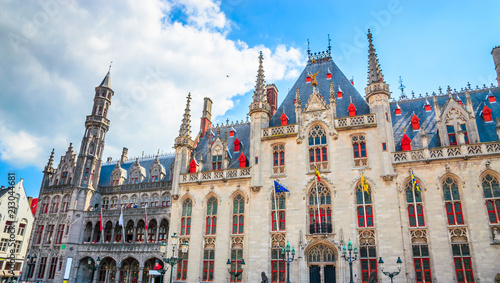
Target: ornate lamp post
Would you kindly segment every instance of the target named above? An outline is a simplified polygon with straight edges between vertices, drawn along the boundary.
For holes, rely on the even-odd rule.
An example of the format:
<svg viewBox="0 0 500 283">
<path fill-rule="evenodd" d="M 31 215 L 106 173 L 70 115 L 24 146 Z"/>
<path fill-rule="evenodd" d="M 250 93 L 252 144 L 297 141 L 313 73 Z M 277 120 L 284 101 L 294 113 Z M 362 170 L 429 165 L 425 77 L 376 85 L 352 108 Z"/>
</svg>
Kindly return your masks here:
<svg viewBox="0 0 500 283">
<path fill-rule="evenodd" d="M 32 256 L 33 262 L 31 259 L 29 253 L 26 258 L 27 258 L 28 271 L 26 273 L 25 279 L 27 280 L 29 275 L 34 267 L 36 260 L 37 257 L 36 254 Z"/>
<path fill-rule="evenodd" d="M 350 238 L 347 247 L 347 251 L 345 245 L 342 249 L 342 258 L 343 258 L 349 263 L 350 275 L 350 279 L 349 283 L 354 283 L 353 278 L 352 264 L 357 258 L 358 250 L 356 246 L 354 246 L 354 255 L 352 254 L 353 250 L 352 244 Z M 348 250 L 348 255 L 347 253 Z"/>
<path fill-rule="evenodd" d="M 402 268 L 402 262 L 399 256 L 396 263 L 397 263 L 397 265 L 398 271 L 392 272 L 387 272 L 383 270 L 384 264 L 382 257 L 379 257 L 379 265 L 383 274 L 387 276 L 391 279 L 391 283 L 393 282 L 393 278 L 399 274 Z"/>
<path fill-rule="evenodd" d="M 231 277 L 231 282 L 234 278 L 236 282 L 236 278 L 241 275 L 243 271 L 243 267 L 245 266 L 245 262 L 243 258 L 241 264 L 240 262 L 241 271 L 238 271 L 238 264 L 236 263 L 235 271 L 231 271 L 231 262 L 229 258 L 226 263 L 227 264 L 228 272 L 230 273 Z"/>
<path fill-rule="evenodd" d="M 286 258 L 285 258 L 287 266 L 287 278 L 286 283 L 290 283 L 290 271 L 289 273 L 290 268 L 289 267 L 291 262 L 294 260 L 295 252 L 294 248 L 292 246 L 291 252 L 292 256 L 290 260 L 290 246 L 288 241 L 287 244 L 285 248 L 282 248 L 281 253 L 283 255 L 285 255 L 286 252 Z"/>
<path fill-rule="evenodd" d="M 173 266 L 177 264 L 183 260 L 184 258 L 183 254 L 187 253 L 189 246 L 189 244 L 186 239 L 186 241 L 180 245 L 181 249 L 181 255 L 178 257 L 175 256 L 175 252 L 177 245 L 178 241 L 178 237 L 176 233 L 175 233 L 171 236 L 172 246 L 172 255 L 170 258 L 166 258 L 166 245 L 163 241 L 161 245 L 161 250 L 164 254 L 162 255 L 163 259 L 163 261 L 171 267 L 170 283 L 172 283 L 173 277 Z M 163 275 L 164 275 L 166 271 L 165 266 L 163 270 L 159 272 L 162 274 L 162 283 L 163 281 Z"/>
<path fill-rule="evenodd" d="M 92 265 L 92 258 L 89 257 L 88 262 L 89 268 L 92 272 L 89 281 L 89 283 L 91 283 L 93 279 L 95 271 L 98 269 L 100 262 L 100 258 L 98 257 L 95 263 L 95 265 Z"/>
</svg>

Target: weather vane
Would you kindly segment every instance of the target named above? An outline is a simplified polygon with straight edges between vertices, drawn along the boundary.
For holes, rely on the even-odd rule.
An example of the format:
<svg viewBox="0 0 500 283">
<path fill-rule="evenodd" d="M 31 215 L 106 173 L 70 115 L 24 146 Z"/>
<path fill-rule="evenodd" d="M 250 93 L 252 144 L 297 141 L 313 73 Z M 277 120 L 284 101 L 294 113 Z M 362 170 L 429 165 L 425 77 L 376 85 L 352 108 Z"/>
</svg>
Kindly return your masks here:
<svg viewBox="0 0 500 283">
<path fill-rule="evenodd" d="M 403 81 L 401 77 L 402 76 L 399 76 L 399 80 L 400 86 L 398 87 L 401 91 L 401 94 L 404 95 L 404 89 L 407 87 L 403 85 Z"/>
<path fill-rule="evenodd" d="M 331 50 L 331 40 L 329 34 L 328 35 L 328 50 Z"/>
<path fill-rule="evenodd" d="M 108 73 L 109 71 L 110 73 L 110 71 L 113 61 L 110 62 Z"/>
</svg>

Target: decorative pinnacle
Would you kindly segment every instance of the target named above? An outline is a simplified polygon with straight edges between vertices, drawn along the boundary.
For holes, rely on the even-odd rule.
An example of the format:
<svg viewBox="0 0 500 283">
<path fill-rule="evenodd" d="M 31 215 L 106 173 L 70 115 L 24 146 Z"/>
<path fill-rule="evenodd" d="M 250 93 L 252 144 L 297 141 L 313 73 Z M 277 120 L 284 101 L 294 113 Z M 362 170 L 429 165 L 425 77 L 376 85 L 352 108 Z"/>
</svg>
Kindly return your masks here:
<svg viewBox="0 0 500 283">
<path fill-rule="evenodd" d="M 263 102 L 267 102 L 267 98 L 265 88 L 265 79 L 263 65 L 263 56 L 262 51 L 260 51 L 259 58 L 259 65 L 256 83 L 254 94 L 254 102 L 262 101 Z"/>
<path fill-rule="evenodd" d="M 399 80 L 400 86 L 398 87 L 401 91 L 402 96 L 404 96 L 404 90 L 406 87 L 407 86 L 403 85 L 403 81 L 401 76 L 399 76 Z"/>
<path fill-rule="evenodd" d="M 367 35 L 369 43 L 368 68 L 368 85 L 375 83 L 384 82 L 383 76 L 380 67 L 372 40 L 372 35 L 369 29 L 368 31 L 368 35 Z"/>
<path fill-rule="evenodd" d="M 186 106 L 185 111 L 180 129 L 179 133 L 179 137 L 185 137 L 190 138 L 191 134 L 190 123 L 191 125 L 190 114 L 190 105 L 191 95 L 192 94 L 188 93 Z"/>
<path fill-rule="evenodd" d="M 301 98 L 299 88 L 298 86 L 296 89 L 296 98 L 295 96 L 296 104 L 297 106 L 301 106 Z"/>
</svg>

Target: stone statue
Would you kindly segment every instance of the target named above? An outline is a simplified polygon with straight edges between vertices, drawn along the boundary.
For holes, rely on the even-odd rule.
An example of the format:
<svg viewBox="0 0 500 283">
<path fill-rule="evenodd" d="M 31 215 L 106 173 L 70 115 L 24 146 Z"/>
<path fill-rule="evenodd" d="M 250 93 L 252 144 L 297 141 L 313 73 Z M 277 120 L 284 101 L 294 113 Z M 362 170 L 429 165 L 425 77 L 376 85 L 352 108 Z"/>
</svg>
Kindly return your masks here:
<svg viewBox="0 0 500 283">
<path fill-rule="evenodd" d="M 265 273 L 266 272 L 262 272 L 261 275 L 262 279 L 261 283 L 268 283 L 269 281 L 268 282 L 268 278 Z"/>
<path fill-rule="evenodd" d="M 371 283 L 376 283 L 377 281 L 377 277 L 376 272 L 372 272 L 370 275 L 368 282 Z"/>
<path fill-rule="evenodd" d="M 500 231 L 499 231 L 500 229 L 493 229 L 493 241 L 496 242 L 500 242 Z"/>
</svg>

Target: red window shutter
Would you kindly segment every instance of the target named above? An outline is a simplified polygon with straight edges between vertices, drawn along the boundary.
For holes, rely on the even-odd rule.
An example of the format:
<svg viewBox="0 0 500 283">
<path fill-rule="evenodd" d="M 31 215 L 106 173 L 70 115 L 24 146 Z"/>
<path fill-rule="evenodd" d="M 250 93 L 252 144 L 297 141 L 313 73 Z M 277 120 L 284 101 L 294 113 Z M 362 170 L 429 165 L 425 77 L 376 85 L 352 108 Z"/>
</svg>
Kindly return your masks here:
<svg viewBox="0 0 500 283">
<path fill-rule="evenodd" d="M 485 105 L 482 111 L 482 115 L 484 120 L 486 121 L 484 122 L 488 122 L 492 121 L 492 117 L 491 113 L 492 111 L 489 107 Z"/>
<path fill-rule="evenodd" d="M 425 111 L 427 112 L 431 111 L 431 106 L 432 105 L 428 104 L 426 105 L 425 106 Z"/>
<path fill-rule="evenodd" d="M 411 150 L 411 140 L 405 133 L 401 141 L 402 146 L 402 150 L 404 151 L 408 151 Z"/>
<path fill-rule="evenodd" d="M 234 136 L 234 131 L 230 131 L 230 137 Z"/>
<path fill-rule="evenodd" d="M 414 205 L 408 205 L 408 207 L 409 223 L 410 227 L 416 227 L 415 209 Z"/>
<path fill-rule="evenodd" d="M 282 126 L 287 125 L 288 119 L 288 118 L 285 113 L 283 113 L 280 118 L 281 122 L 281 124 Z"/>
<path fill-rule="evenodd" d="M 412 129 L 415 130 L 419 130 L 420 128 L 419 121 L 420 119 L 414 114 L 411 120 L 412 125 Z"/>
<path fill-rule="evenodd" d="M 489 96 L 488 99 L 490 103 L 492 103 L 496 102 L 496 100 L 494 96 Z"/>
<path fill-rule="evenodd" d="M 343 93 L 342 90 L 339 90 L 337 93 L 337 98 L 342 98 L 343 97 Z"/>
<path fill-rule="evenodd" d="M 348 105 L 349 116 L 356 116 L 356 108 L 353 103 L 350 103 L 349 107 Z"/>
<path fill-rule="evenodd" d="M 237 137 L 234 142 L 234 151 L 236 152 L 240 151 L 240 147 L 241 143 Z"/>
<path fill-rule="evenodd" d="M 307 76 L 306 78 L 306 82 L 309 83 L 311 83 L 311 77 Z"/>
<path fill-rule="evenodd" d="M 247 167 L 247 159 L 243 153 L 242 151 L 241 154 L 238 160 L 239 160 L 239 167 L 242 168 Z"/>
<path fill-rule="evenodd" d="M 332 75 L 329 71 L 326 75 L 327 80 L 330 80 L 332 77 Z"/>
</svg>

